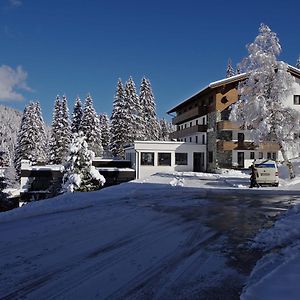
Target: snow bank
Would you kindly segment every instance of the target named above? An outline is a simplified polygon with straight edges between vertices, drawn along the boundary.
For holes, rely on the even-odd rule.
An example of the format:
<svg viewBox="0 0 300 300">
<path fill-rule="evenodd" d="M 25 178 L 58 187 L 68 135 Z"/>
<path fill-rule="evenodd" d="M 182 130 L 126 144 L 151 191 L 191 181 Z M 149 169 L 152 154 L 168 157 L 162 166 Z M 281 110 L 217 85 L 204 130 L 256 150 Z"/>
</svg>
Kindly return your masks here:
<svg viewBox="0 0 300 300">
<path fill-rule="evenodd" d="M 287 212 L 276 222 L 272 228 L 266 230 L 262 230 L 255 238 L 252 247 L 261 249 L 268 253 L 263 258 L 258 261 L 249 278 L 246 286 L 241 297 L 242 300 L 259 299 L 273 300 L 280 299 L 299 299 L 300 291 L 299 281 L 300 279 L 300 205 L 296 205 Z"/>
</svg>

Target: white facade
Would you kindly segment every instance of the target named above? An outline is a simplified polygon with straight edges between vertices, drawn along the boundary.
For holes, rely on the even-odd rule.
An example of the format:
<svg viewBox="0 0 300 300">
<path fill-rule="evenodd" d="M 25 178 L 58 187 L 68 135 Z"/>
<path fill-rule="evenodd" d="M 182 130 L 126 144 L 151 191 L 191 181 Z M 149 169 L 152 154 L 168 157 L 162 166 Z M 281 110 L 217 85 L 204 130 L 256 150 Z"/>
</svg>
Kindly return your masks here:
<svg viewBox="0 0 300 300">
<path fill-rule="evenodd" d="M 154 173 L 181 171 L 206 171 L 206 145 L 202 145 L 193 143 L 189 143 L 168 141 L 135 141 L 133 145 L 125 149 L 125 156 L 127 160 L 131 160 L 132 166 L 136 171 L 136 178 L 138 179 L 153 175 Z"/>
</svg>

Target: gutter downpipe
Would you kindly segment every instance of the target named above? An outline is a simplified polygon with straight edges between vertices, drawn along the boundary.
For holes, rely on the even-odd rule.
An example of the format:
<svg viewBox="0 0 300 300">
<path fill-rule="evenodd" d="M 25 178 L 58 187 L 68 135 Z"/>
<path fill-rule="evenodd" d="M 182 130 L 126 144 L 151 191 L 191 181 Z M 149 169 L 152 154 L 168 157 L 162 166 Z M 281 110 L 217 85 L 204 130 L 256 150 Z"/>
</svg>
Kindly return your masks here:
<svg viewBox="0 0 300 300">
<path fill-rule="evenodd" d="M 135 151 L 136 155 L 136 179 L 139 179 L 140 175 L 140 171 L 139 162 L 140 161 L 139 158 L 139 153 L 136 149 Z"/>
</svg>

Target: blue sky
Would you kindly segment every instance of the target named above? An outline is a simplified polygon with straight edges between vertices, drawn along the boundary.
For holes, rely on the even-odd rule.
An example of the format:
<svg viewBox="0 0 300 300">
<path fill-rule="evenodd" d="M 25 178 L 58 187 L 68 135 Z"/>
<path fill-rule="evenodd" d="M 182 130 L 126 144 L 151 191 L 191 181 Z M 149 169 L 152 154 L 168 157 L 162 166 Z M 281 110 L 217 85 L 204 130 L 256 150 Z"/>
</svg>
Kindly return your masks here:
<svg viewBox="0 0 300 300">
<path fill-rule="evenodd" d="M 28 101 L 37 99 L 41 102 L 44 118 L 47 122 L 51 122 L 53 102 L 57 94 L 66 94 L 72 111 L 74 99 L 78 94 L 83 100 L 87 93 L 91 93 L 97 111 L 111 113 L 112 103 L 118 77 L 125 81 L 132 75 L 138 89 L 143 75 L 150 79 L 156 99 L 158 115 L 164 117 L 166 111 L 210 82 L 224 77 L 228 58 L 231 57 L 234 65 L 247 55 L 245 45 L 252 42 L 258 33 L 258 28 L 261 22 L 267 24 L 279 37 L 283 50 L 281 59 L 294 65 L 300 53 L 299 15 L 300 2 L 288 0 L 282 1 L 199 1 L 187 0 L 183 1 L 169 0 L 134 1 L 58 0 L 45 1 L 27 0 L 0 0 L 0 103 L 22 110 Z"/>
</svg>

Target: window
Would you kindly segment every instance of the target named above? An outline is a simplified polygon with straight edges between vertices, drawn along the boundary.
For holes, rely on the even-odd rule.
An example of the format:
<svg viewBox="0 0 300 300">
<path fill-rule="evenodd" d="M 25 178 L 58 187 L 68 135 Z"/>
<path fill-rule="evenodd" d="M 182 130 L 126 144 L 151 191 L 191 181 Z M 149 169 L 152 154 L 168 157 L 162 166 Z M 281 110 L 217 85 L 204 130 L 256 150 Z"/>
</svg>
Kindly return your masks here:
<svg viewBox="0 0 300 300">
<path fill-rule="evenodd" d="M 198 143 L 198 136 L 195 136 L 195 142 Z"/>
<path fill-rule="evenodd" d="M 255 152 L 250 152 L 250 159 L 255 159 Z"/>
<path fill-rule="evenodd" d="M 187 124 L 186 125 L 185 123 L 184 128 L 187 128 Z"/>
<path fill-rule="evenodd" d="M 190 127 L 192 127 L 192 122 L 190 122 Z"/>
<path fill-rule="evenodd" d="M 278 159 L 277 158 L 276 152 L 273 152 L 272 155 L 272 159 L 274 160 Z"/>
<path fill-rule="evenodd" d="M 161 166 L 171 166 L 171 153 L 158 153 L 158 165 Z"/>
<path fill-rule="evenodd" d="M 202 143 L 204 146 L 205 142 L 205 135 L 202 135 Z"/>
<path fill-rule="evenodd" d="M 214 152 L 210 151 L 208 153 L 208 162 L 211 163 L 213 162 L 213 153 Z"/>
<path fill-rule="evenodd" d="M 259 159 L 263 159 L 263 152 L 259 152 Z"/>
<path fill-rule="evenodd" d="M 196 120 L 196 125 L 198 125 L 198 120 Z"/>
<path fill-rule="evenodd" d="M 191 138 L 190 136 L 189 141 L 192 142 L 192 137 Z"/>
<path fill-rule="evenodd" d="M 245 139 L 244 133 L 238 133 L 238 143 L 243 143 L 244 141 L 244 137 Z"/>
<path fill-rule="evenodd" d="M 272 157 L 272 156 L 271 152 L 267 152 L 267 159 L 271 159 Z"/>
<path fill-rule="evenodd" d="M 186 153 L 175 153 L 175 164 L 178 165 L 186 165 L 188 164 L 187 160 L 188 158 L 188 154 Z"/>
<path fill-rule="evenodd" d="M 152 152 L 141 152 L 141 165 L 149 165 L 154 166 L 154 153 Z"/>
<path fill-rule="evenodd" d="M 184 138 L 184 142 L 186 142 L 186 138 Z"/>
<path fill-rule="evenodd" d="M 294 105 L 300 105 L 300 95 L 294 95 Z"/>
<path fill-rule="evenodd" d="M 205 117 L 203 117 L 202 120 L 202 125 L 205 125 Z"/>
</svg>

